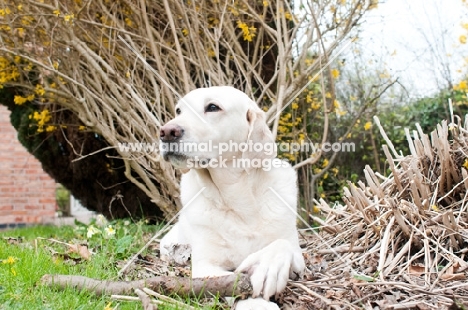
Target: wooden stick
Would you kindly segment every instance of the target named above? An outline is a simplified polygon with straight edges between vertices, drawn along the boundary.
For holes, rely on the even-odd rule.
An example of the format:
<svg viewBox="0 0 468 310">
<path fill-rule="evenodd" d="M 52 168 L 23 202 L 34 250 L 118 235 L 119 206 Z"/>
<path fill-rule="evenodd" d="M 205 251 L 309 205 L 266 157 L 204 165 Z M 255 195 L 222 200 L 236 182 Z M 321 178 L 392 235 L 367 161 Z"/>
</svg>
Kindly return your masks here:
<svg viewBox="0 0 468 310">
<path fill-rule="evenodd" d="M 128 295 L 133 294 L 135 289 L 140 289 L 147 288 L 167 294 L 176 294 L 180 296 L 204 296 L 209 297 L 214 295 L 227 296 L 239 296 L 244 299 L 252 292 L 252 288 L 248 276 L 244 274 L 233 274 L 219 277 L 201 278 L 187 278 L 164 276 L 154 277 L 142 280 L 130 281 L 118 281 L 98 280 L 82 276 L 74 275 L 44 275 L 41 279 L 42 284 L 48 286 L 63 289 L 70 287 L 78 289 L 91 291 L 99 295 L 105 294 L 120 295 Z"/>
</svg>

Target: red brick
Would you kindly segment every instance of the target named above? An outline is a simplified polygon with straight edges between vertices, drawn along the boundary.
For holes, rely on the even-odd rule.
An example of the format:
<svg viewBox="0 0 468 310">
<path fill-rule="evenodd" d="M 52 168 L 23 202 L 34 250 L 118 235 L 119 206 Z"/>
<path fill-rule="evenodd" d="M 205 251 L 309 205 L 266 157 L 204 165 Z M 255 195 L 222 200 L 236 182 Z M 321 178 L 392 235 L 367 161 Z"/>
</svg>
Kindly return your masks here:
<svg viewBox="0 0 468 310">
<path fill-rule="evenodd" d="M 15 216 L 11 215 L 3 215 L 5 216 L 0 216 L 0 224 L 4 224 L 15 223 Z"/>
<path fill-rule="evenodd" d="M 54 218 L 56 209 L 55 192 L 56 184 L 47 174 L 43 172 L 41 164 L 30 154 L 26 150 L 17 140 L 17 133 L 11 125 L 9 121 L 9 111 L 4 107 L 0 105 L 0 143 L 2 143 L 0 150 L 0 171 L 2 172 L 0 176 L 0 224 L 17 223 L 21 222 L 34 223 L 39 223 L 48 218 Z"/>
</svg>

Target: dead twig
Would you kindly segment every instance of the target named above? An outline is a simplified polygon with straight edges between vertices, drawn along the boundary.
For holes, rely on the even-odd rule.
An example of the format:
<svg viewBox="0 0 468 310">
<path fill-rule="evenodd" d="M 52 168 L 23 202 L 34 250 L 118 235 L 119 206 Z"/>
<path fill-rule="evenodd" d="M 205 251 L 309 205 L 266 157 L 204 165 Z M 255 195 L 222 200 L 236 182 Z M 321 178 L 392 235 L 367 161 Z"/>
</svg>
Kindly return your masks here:
<svg viewBox="0 0 468 310">
<path fill-rule="evenodd" d="M 128 295 L 133 293 L 135 289 L 141 289 L 148 288 L 154 291 L 169 295 L 170 294 L 176 294 L 180 296 L 199 296 L 210 297 L 215 295 L 226 296 L 239 296 L 243 298 L 247 297 L 251 292 L 252 288 L 248 276 L 243 274 L 234 274 L 225 276 L 205 278 L 197 278 L 193 279 L 177 277 L 163 276 L 154 277 L 142 280 L 130 281 L 118 281 L 98 280 L 82 276 L 72 275 L 44 275 L 41 279 L 42 284 L 48 286 L 63 289 L 70 287 L 81 290 L 86 290 L 91 291 L 99 295 L 105 294 L 120 295 Z"/>
</svg>

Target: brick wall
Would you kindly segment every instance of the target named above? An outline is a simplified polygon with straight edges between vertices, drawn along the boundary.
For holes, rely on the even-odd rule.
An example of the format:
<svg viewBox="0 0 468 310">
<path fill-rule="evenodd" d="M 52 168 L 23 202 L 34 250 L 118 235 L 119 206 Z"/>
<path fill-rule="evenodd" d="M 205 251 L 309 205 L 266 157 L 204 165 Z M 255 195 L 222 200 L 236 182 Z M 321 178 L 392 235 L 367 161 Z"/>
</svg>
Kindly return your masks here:
<svg viewBox="0 0 468 310">
<path fill-rule="evenodd" d="M 22 224 L 41 223 L 48 222 L 55 216 L 56 206 L 55 194 L 56 184 L 42 169 L 40 162 L 27 152 L 17 139 L 17 132 L 11 125 L 9 117 L 10 113 L 4 106 L 0 105 L 0 228 L 11 227 Z"/>
</svg>

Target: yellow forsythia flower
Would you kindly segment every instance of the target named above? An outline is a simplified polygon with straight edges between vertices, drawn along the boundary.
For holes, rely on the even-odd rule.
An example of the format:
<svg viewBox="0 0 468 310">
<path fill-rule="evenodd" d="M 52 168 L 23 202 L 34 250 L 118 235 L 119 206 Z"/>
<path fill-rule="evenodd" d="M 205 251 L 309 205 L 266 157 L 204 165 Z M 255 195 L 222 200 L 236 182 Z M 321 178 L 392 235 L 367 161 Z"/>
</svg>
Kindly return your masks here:
<svg viewBox="0 0 468 310">
<path fill-rule="evenodd" d="M 37 84 L 35 88 L 35 93 L 40 96 L 43 96 L 45 94 L 45 90 L 41 84 Z"/>
<path fill-rule="evenodd" d="M 53 125 L 48 125 L 50 126 L 47 126 L 45 130 L 47 131 L 45 132 L 52 132 L 56 130 L 57 128 L 57 127 Z"/>
<path fill-rule="evenodd" d="M 336 69 L 332 69 L 331 72 L 332 77 L 335 78 L 335 79 L 339 77 L 340 73 L 340 71 Z"/>
<path fill-rule="evenodd" d="M 467 36 L 465 35 L 461 35 L 459 38 L 460 43 L 462 44 L 466 44 L 467 40 Z"/>
<path fill-rule="evenodd" d="M 466 159 L 465 160 L 463 164 L 463 167 L 467 169 L 468 169 L 468 158 Z"/>
<path fill-rule="evenodd" d="M 64 16 L 65 23 L 66 22 L 72 22 L 74 18 L 74 14 L 68 14 Z"/>
<path fill-rule="evenodd" d="M 14 103 L 17 105 L 21 105 L 28 101 L 28 99 L 17 95 L 15 95 L 14 98 Z"/>
<path fill-rule="evenodd" d="M 467 90 L 468 88 L 468 86 L 467 81 L 464 80 L 460 82 L 458 86 L 458 89 L 461 90 Z"/>
<path fill-rule="evenodd" d="M 243 34 L 243 38 L 245 41 L 252 42 L 253 38 L 255 37 L 256 31 L 257 30 L 254 26 L 250 27 L 245 23 L 240 21 L 237 22 L 238 28 L 240 28 L 242 30 Z"/>
</svg>

